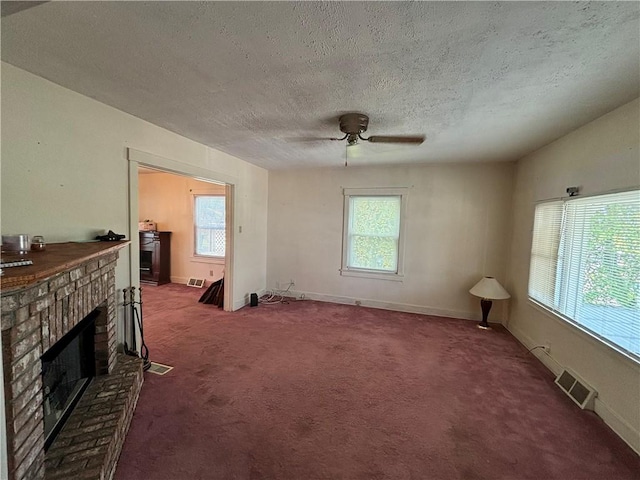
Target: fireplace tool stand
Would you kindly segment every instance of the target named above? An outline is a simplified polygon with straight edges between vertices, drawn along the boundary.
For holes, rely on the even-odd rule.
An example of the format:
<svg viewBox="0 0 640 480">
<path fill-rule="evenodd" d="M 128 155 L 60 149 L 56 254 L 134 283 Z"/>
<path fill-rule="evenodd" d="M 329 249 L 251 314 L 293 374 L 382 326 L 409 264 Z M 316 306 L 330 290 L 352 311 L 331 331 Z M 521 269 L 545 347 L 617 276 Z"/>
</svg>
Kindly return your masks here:
<svg viewBox="0 0 640 480">
<path fill-rule="evenodd" d="M 152 366 L 149 360 L 149 350 L 144 339 L 144 332 L 142 316 L 142 288 L 138 288 L 140 301 L 135 300 L 136 292 L 136 287 L 131 287 L 123 289 L 123 302 L 125 317 L 125 337 L 124 350 L 126 354 L 142 358 L 144 362 L 143 367 L 144 372 Z M 141 345 L 139 354 L 136 349 L 136 325 L 140 332 L 140 337 Z M 130 350 L 127 341 L 127 337 L 131 338 L 131 348 Z"/>
</svg>

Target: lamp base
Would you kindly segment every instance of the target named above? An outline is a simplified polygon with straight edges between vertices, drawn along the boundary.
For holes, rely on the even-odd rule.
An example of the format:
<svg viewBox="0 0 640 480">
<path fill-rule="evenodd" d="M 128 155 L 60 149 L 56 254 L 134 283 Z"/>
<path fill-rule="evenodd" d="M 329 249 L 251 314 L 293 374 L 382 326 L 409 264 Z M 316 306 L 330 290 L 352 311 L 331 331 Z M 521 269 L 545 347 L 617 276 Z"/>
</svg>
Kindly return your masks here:
<svg viewBox="0 0 640 480">
<path fill-rule="evenodd" d="M 490 310 L 492 305 L 492 301 L 484 298 L 481 301 L 482 317 L 482 321 L 479 323 L 478 328 L 485 329 L 490 329 L 490 327 L 487 322 L 488 316 Z"/>
</svg>

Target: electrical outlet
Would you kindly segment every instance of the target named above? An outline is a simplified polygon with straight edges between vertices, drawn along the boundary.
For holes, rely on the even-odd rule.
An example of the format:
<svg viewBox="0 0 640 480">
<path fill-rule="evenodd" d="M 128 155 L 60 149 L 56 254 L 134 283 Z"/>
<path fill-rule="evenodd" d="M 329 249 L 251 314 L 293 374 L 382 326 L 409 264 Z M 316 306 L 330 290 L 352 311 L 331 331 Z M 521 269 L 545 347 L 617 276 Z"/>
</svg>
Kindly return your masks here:
<svg viewBox="0 0 640 480">
<path fill-rule="evenodd" d="M 212 276 L 213 276 L 213 270 L 210 270 L 209 275 Z"/>
<path fill-rule="evenodd" d="M 292 279 L 290 279 L 290 284 L 291 286 L 295 286 L 295 281 Z"/>
<path fill-rule="evenodd" d="M 361 302 L 360 300 L 356 300 L 355 303 L 356 306 L 361 306 Z"/>
</svg>

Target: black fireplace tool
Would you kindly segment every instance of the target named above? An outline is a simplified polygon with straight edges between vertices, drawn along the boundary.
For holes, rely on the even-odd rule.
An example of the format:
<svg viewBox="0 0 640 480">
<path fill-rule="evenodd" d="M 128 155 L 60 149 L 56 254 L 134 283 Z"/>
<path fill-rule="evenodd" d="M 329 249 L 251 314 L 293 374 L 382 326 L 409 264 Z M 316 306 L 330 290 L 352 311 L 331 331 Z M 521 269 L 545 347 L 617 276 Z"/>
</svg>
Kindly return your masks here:
<svg viewBox="0 0 640 480">
<path fill-rule="evenodd" d="M 138 288 L 140 301 L 135 301 L 135 287 L 131 287 L 127 289 L 123 289 L 123 294 L 124 300 L 123 305 L 125 308 L 125 329 L 129 325 L 129 335 L 132 341 L 130 350 L 126 341 L 127 333 L 125 331 L 125 340 L 124 349 L 126 354 L 142 358 L 144 362 L 143 367 L 144 372 L 152 366 L 149 360 L 149 350 L 145 343 L 144 336 L 144 331 L 142 317 L 142 289 Z M 139 329 L 141 341 L 140 354 L 136 351 L 136 324 Z M 127 313 L 129 313 L 129 318 L 127 319 Z M 127 312 L 127 305 L 129 308 Z"/>
<path fill-rule="evenodd" d="M 136 344 L 135 327 L 130 316 L 131 311 L 129 307 L 131 303 L 129 299 L 130 288 L 126 288 L 122 290 L 123 294 L 123 300 L 124 332 L 124 350 L 125 354 L 137 357 Z M 130 338 L 131 340 L 131 344 L 127 343 Z"/>
</svg>

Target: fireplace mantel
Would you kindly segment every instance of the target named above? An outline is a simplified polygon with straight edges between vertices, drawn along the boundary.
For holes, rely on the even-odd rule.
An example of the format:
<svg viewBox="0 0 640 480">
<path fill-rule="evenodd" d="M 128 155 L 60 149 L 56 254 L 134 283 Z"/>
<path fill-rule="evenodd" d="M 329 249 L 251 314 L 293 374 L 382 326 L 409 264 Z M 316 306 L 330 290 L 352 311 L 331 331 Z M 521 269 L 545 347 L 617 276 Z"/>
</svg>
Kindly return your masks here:
<svg viewBox="0 0 640 480">
<path fill-rule="evenodd" d="M 0 279 L 0 287 L 3 293 L 19 288 L 26 287 L 34 283 L 75 267 L 87 261 L 120 249 L 130 243 L 129 241 L 99 242 L 72 242 L 48 244 L 45 251 L 35 252 L 20 256 L 15 255 L 15 259 L 25 258 L 33 261 L 33 265 L 14 267 L 4 269 L 4 274 Z M 3 261 L 12 261 L 13 255 L 4 255 Z"/>
</svg>

